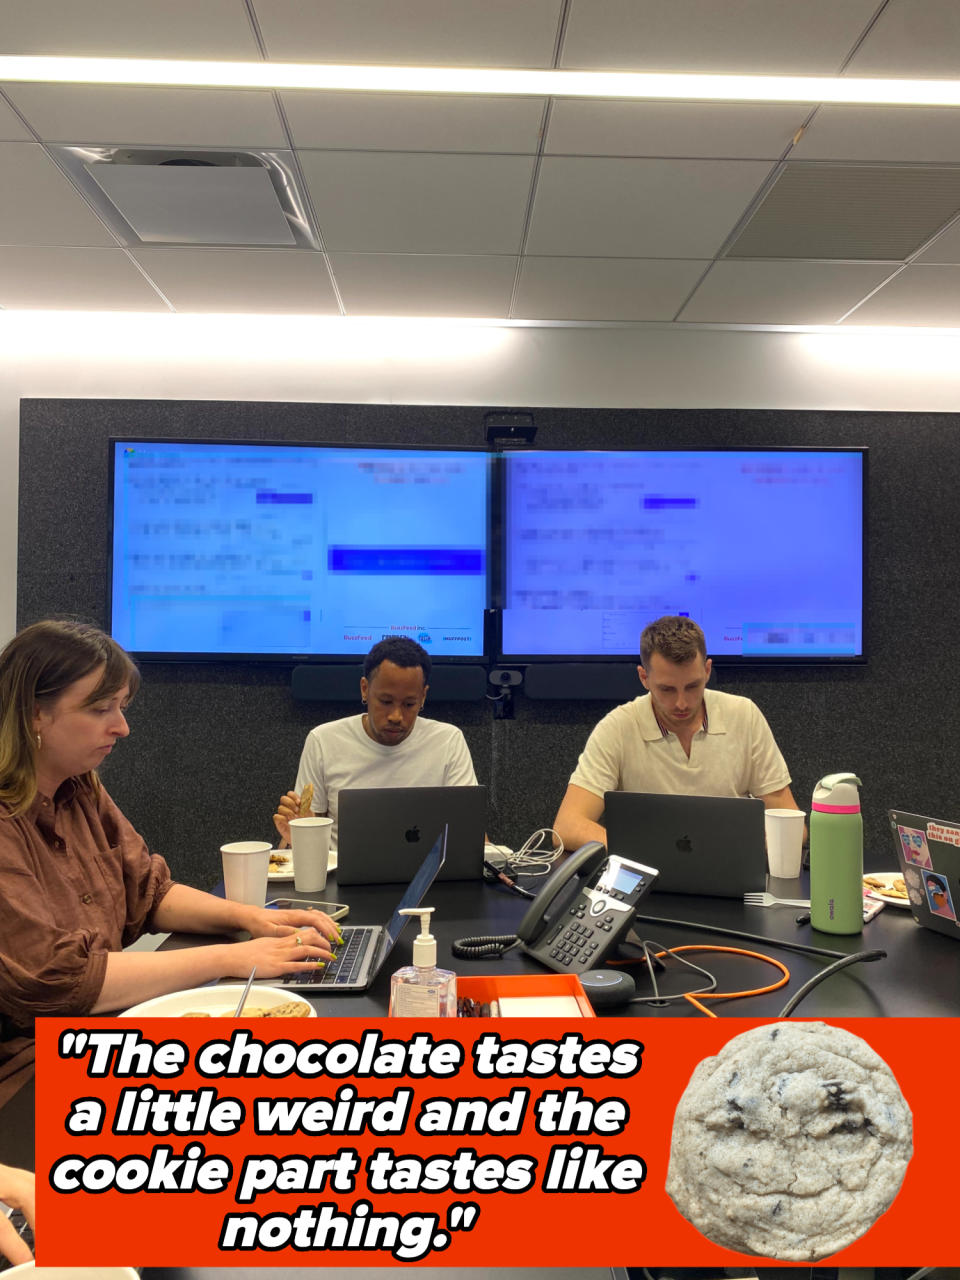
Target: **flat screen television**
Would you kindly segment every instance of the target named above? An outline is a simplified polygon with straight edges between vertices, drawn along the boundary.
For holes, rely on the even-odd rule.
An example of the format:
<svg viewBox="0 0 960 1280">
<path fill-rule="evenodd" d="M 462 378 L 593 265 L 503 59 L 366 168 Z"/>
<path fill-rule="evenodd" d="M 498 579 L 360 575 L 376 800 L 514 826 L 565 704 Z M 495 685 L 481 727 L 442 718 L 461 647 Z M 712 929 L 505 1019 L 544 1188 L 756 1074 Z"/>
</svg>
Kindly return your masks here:
<svg viewBox="0 0 960 1280">
<path fill-rule="evenodd" d="M 554 658 L 636 658 L 641 630 L 650 621 L 666 614 L 688 614 L 704 628 L 709 653 L 721 661 L 779 662 L 854 661 L 865 659 L 864 622 L 866 449 L 720 449 L 646 451 L 525 451 L 503 455 L 503 557 L 501 662 Z"/>
<path fill-rule="evenodd" d="M 123 648 L 146 658 L 335 658 L 363 654 L 385 635 L 409 635 L 435 656 L 479 658 L 484 652 L 484 621 L 489 599 L 490 456 L 483 451 L 246 442 L 153 440 L 132 438 L 110 440 L 111 508 L 110 631 Z"/>
</svg>

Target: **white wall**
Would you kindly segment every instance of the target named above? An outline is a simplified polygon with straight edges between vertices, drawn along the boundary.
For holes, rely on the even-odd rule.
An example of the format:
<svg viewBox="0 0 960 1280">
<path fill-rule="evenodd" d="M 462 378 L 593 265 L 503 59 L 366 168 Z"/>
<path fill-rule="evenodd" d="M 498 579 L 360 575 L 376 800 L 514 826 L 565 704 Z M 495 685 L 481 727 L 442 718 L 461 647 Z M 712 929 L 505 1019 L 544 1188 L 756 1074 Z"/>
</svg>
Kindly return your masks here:
<svg viewBox="0 0 960 1280">
<path fill-rule="evenodd" d="M 20 397 L 195 399 L 609 407 L 708 407 L 960 411 L 960 335 L 950 331 L 830 330 L 817 332 L 634 328 L 501 327 L 463 322 L 351 321 L 292 317 L 145 315 L 0 312 L 0 644 L 15 630 L 17 535 L 17 472 Z"/>
</svg>

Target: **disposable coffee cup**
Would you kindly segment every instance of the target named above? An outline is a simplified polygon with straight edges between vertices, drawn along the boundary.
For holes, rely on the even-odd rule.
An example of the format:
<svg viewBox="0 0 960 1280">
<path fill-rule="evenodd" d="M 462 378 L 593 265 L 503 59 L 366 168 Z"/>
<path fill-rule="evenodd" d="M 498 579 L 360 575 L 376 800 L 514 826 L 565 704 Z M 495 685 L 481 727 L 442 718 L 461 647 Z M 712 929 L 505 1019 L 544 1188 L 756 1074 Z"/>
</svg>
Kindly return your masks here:
<svg viewBox="0 0 960 1280">
<path fill-rule="evenodd" d="M 311 816 L 291 819 L 289 823 L 293 861 L 295 887 L 298 891 L 315 892 L 326 888 L 331 832 L 333 818 Z"/>
<path fill-rule="evenodd" d="M 765 830 L 769 873 L 775 878 L 794 879 L 801 875 L 802 847 L 805 813 L 800 810 L 769 808 L 765 810 Z"/>
<path fill-rule="evenodd" d="M 233 901 L 262 907 L 265 903 L 269 869 L 269 862 L 272 845 L 261 841 L 238 841 L 221 846 L 222 864 L 226 898 Z"/>
</svg>

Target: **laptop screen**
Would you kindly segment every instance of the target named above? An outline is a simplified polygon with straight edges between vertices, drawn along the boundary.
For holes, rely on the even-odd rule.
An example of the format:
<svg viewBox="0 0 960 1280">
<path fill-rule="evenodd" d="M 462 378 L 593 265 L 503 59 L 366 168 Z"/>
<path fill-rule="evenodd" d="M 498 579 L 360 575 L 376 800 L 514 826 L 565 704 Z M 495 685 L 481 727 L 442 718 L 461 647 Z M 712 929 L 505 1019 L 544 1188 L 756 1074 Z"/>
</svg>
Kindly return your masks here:
<svg viewBox="0 0 960 1280">
<path fill-rule="evenodd" d="M 401 911 L 419 906 L 428 889 L 435 878 L 444 862 L 447 833 L 448 828 L 444 827 L 431 849 L 425 856 L 417 872 L 407 887 L 382 934 L 379 951 L 375 964 L 377 970 L 395 944 L 410 916 L 402 915 Z"/>
</svg>

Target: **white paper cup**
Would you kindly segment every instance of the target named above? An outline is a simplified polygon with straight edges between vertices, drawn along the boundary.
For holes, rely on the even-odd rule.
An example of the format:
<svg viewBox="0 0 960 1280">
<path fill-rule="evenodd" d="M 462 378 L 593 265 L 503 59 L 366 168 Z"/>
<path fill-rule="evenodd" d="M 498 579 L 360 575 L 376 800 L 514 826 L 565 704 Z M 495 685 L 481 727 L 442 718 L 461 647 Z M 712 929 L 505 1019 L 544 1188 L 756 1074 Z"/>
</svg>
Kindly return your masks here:
<svg viewBox="0 0 960 1280">
<path fill-rule="evenodd" d="M 289 823 L 292 849 L 295 887 L 298 891 L 313 892 L 326 889 L 332 818 L 312 816 L 292 819 Z"/>
<path fill-rule="evenodd" d="M 221 845 L 221 853 L 226 899 L 261 907 L 265 905 L 271 844 L 260 841 L 241 841 Z"/>
<path fill-rule="evenodd" d="M 138 1274 L 133 1268 L 77 1267 L 56 1266 L 52 1267 L 37 1267 L 34 1262 L 26 1262 L 7 1270 L 3 1273 L 4 1280 L 8 1277 L 36 1277 L 36 1280 L 139 1280 Z"/>
<path fill-rule="evenodd" d="M 802 856 L 802 843 L 805 813 L 800 810 L 769 808 L 765 810 L 765 826 L 768 866 L 771 876 L 778 878 L 795 879 L 800 875 Z"/>
</svg>

